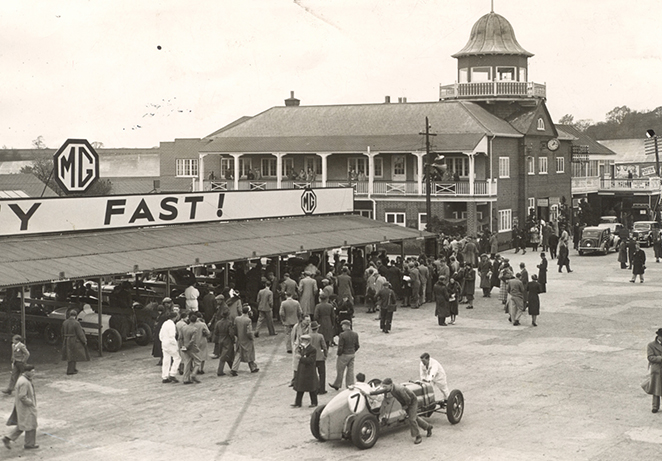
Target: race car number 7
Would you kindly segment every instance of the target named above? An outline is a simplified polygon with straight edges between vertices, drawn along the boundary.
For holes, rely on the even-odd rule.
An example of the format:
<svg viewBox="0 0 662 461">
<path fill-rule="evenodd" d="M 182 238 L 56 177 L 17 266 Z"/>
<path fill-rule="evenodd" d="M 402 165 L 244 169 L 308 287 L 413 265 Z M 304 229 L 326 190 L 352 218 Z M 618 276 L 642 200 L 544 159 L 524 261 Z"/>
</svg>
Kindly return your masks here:
<svg viewBox="0 0 662 461">
<path fill-rule="evenodd" d="M 361 413 L 365 408 L 365 399 L 363 399 L 361 393 L 358 389 L 354 389 L 348 396 L 348 404 L 349 408 L 352 413 Z"/>
</svg>

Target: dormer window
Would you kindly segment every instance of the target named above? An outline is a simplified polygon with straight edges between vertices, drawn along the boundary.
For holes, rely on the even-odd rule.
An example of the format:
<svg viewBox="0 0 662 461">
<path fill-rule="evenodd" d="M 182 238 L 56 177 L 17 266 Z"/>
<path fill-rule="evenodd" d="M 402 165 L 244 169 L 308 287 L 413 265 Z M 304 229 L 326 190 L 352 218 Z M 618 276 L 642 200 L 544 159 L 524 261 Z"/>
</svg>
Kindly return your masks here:
<svg viewBox="0 0 662 461">
<path fill-rule="evenodd" d="M 541 118 L 540 117 L 537 121 L 537 130 L 540 131 L 544 131 L 545 129 L 545 124 L 543 119 Z"/>
</svg>

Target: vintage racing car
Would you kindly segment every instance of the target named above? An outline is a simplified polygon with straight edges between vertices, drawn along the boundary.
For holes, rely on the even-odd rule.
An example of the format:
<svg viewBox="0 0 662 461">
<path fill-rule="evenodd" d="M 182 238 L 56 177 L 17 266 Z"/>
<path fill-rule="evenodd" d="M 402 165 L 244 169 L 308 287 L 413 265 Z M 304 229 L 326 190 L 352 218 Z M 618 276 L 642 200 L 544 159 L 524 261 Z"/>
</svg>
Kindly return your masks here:
<svg viewBox="0 0 662 461">
<path fill-rule="evenodd" d="M 317 407 L 311 416 L 310 425 L 311 431 L 314 437 L 321 441 L 346 439 L 350 439 L 359 449 L 369 449 L 377 442 L 381 429 L 400 427 L 406 424 L 407 413 L 401 406 L 399 402 L 388 394 L 379 405 L 372 402 L 367 392 L 357 387 L 341 391 L 328 404 Z M 433 385 L 427 382 L 416 381 L 403 384 L 413 391 L 418 400 L 418 410 L 419 416 L 429 417 L 435 412 L 445 412 L 448 420 L 451 424 L 460 423 L 464 410 L 464 401 L 463 394 L 458 390 L 452 390 L 447 400 L 435 401 Z M 380 380 L 373 380 L 368 384 L 375 389 L 380 385 Z"/>
</svg>

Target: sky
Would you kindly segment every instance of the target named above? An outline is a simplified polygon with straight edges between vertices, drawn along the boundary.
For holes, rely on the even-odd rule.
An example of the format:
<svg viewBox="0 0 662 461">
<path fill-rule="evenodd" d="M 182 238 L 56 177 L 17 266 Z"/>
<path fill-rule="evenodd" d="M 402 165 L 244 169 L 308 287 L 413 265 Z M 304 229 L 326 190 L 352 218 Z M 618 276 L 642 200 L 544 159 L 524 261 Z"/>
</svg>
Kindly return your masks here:
<svg viewBox="0 0 662 461">
<path fill-rule="evenodd" d="M 0 146 L 28 149 L 39 135 L 48 147 L 57 148 L 68 138 L 83 138 L 111 147 L 153 147 L 166 140 L 203 137 L 244 115 L 250 116 L 282 104 L 292 90 L 303 105 L 381 103 L 388 94 L 393 102 L 404 96 L 411 102 L 438 100 L 439 85 L 456 81 L 457 62 L 450 56 L 465 46 L 474 23 L 491 9 L 490 0 L 89 0 L 4 0 L 0 4 Z M 662 107 L 662 54 L 661 1 L 649 0 L 494 0 L 494 11 L 509 20 L 522 47 L 536 55 L 529 59 L 529 80 L 547 85 L 547 105 L 555 122 L 567 113 L 578 119 L 604 120 L 606 113 L 618 105 L 641 111 Z"/>
</svg>

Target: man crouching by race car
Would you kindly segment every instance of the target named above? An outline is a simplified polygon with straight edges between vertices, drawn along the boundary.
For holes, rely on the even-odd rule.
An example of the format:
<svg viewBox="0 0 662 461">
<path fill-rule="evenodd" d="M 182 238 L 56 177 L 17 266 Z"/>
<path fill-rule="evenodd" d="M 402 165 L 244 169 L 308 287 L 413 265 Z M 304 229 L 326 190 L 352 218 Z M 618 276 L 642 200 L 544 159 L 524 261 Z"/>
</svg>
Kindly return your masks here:
<svg viewBox="0 0 662 461">
<path fill-rule="evenodd" d="M 382 382 L 379 388 L 370 392 L 371 395 L 383 394 L 390 393 L 401 405 L 403 410 L 407 411 L 411 436 L 415 438 L 414 443 L 419 444 L 422 440 L 419 430 L 419 424 L 422 429 L 427 431 L 427 438 L 432 435 L 433 426 L 417 415 L 418 411 L 418 400 L 415 394 L 409 389 L 402 385 L 394 384 L 391 378 L 385 378 Z"/>
</svg>

